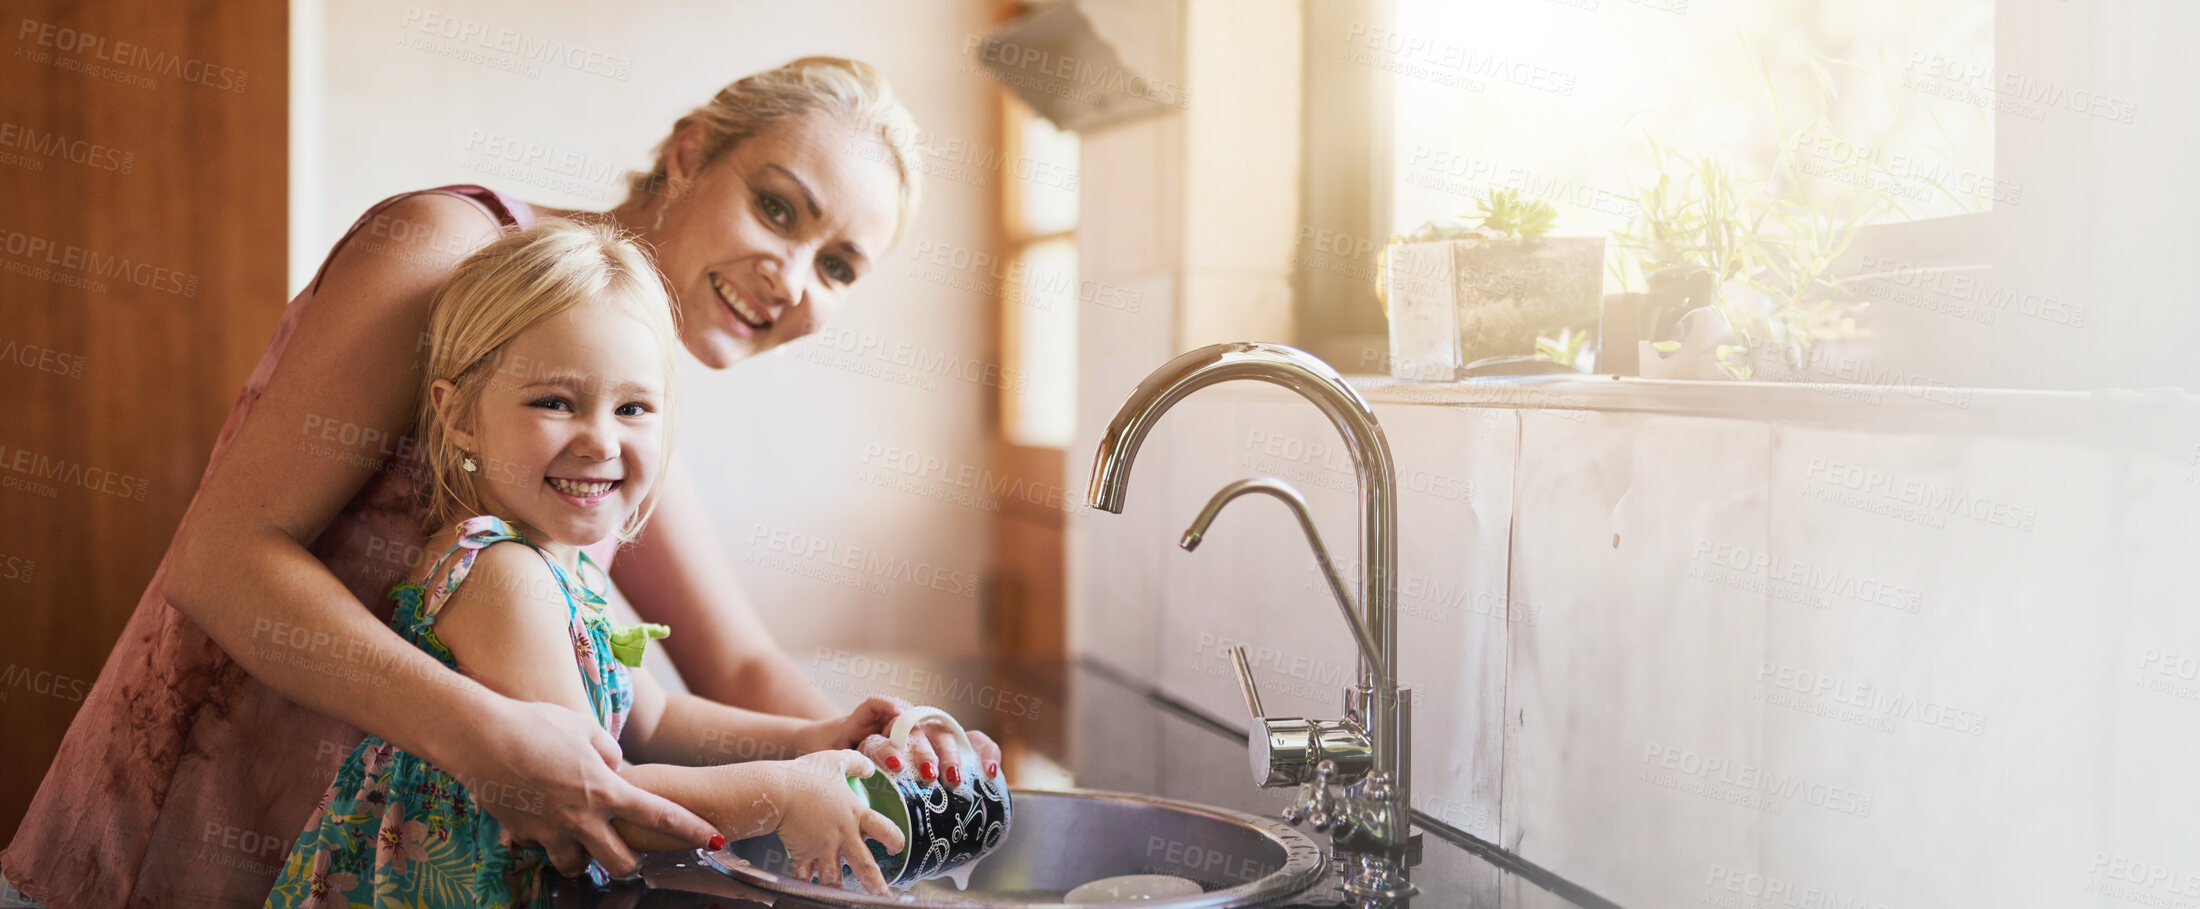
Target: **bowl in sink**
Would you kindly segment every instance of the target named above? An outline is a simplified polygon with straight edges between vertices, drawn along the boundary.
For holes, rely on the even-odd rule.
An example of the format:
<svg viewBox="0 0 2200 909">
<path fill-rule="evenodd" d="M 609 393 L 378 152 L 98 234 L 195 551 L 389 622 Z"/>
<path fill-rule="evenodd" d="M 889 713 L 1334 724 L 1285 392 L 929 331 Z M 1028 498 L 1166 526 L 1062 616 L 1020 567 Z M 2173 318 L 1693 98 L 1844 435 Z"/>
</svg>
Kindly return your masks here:
<svg viewBox="0 0 2200 909">
<path fill-rule="evenodd" d="M 1180 909 L 1268 905 L 1299 892 L 1321 877 L 1326 859 L 1310 837 L 1278 821 L 1220 808 L 1139 795 L 1083 790 L 1013 790 L 1015 821 L 999 848 L 968 869 L 966 886 L 947 878 L 930 879 L 884 898 L 855 887 L 833 888 L 785 876 L 785 853 L 775 836 L 737 842 L 705 859 L 724 874 L 787 898 L 774 905 L 788 909 L 804 906 L 987 907 L 1064 905 L 1071 891 L 1084 886 L 1082 893 L 1123 892 L 1139 878 L 1177 878 L 1198 885 L 1196 893 L 1180 885 L 1154 891 L 1185 895 L 1101 904 Z M 1115 878 L 1127 879 L 1124 887 L 1086 886 Z"/>
</svg>

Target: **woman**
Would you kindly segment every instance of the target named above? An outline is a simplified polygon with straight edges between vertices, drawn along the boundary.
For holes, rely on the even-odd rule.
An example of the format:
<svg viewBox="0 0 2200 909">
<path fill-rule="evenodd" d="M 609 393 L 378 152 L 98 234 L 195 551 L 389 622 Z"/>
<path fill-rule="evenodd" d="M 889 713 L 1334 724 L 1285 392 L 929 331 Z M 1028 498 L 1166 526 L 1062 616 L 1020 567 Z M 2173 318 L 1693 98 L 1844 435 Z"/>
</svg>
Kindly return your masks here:
<svg viewBox="0 0 2200 909">
<path fill-rule="evenodd" d="M 461 258 L 513 225 L 572 212 L 536 208 L 478 187 L 449 187 L 390 199 L 361 218 L 290 307 L 221 433 L 199 491 L 0 865 L 9 883 L 51 906 L 254 904 L 266 895 L 282 853 L 362 729 L 452 771 L 519 843 L 541 843 L 562 873 L 580 874 L 591 856 L 617 875 L 639 866 L 610 825 L 615 816 L 700 844 L 714 832 L 699 817 L 619 779 L 617 745 L 588 719 L 559 706 L 511 701 L 448 669 L 389 630 L 386 593 L 422 549 L 409 426 L 429 296 Z M 910 118 L 873 67 L 844 59 L 808 58 L 739 80 L 677 123 L 610 219 L 649 243 L 674 295 L 683 346 L 704 365 L 719 369 L 817 330 L 906 227 L 918 197 Z M 642 617 L 680 629 L 663 643 L 696 693 L 740 707 L 814 717 L 833 715 L 830 703 L 772 641 L 740 594 L 684 469 L 676 461 L 652 521 L 630 550 L 593 553 Z M 954 768 L 923 735 L 901 754 L 875 734 L 861 749 L 883 767 Z M 973 733 L 983 763 L 999 760 L 997 747 Z M 471 724 L 437 721 L 456 714 L 488 718 Z"/>
</svg>

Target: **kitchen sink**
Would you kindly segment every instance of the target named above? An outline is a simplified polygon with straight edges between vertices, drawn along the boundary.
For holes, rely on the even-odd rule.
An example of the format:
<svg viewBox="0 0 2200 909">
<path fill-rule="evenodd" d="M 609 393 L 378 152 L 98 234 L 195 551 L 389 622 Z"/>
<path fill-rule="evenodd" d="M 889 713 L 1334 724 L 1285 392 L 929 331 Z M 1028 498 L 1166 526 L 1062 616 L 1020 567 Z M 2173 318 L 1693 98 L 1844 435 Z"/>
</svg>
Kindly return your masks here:
<svg viewBox="0 0 2200 909">
<path fill-rule="evenodd" d="M 1013 790 L 1014 823 L 1000 848 L 970 869 L 966 888 L 947 878 L 927 880 L 887 898 L 848 888 L 832 888 L 784 876 L 784 852 L 775 836 L 744 840 L 705 856 L 705 863 L 742 882 L 778 894 L 774 907 L 845 906 L 947 907 L 1061 905 L 1068 898 L 1088 899 L 1093 890 L 1106 891 L 1112 884 L 1100 883 L 1070 897 L 1071 890 L 1106 879 L 1141 876 L 1115 886 L 1132 888 L 1141 883 L 1173 884 L 1180 896 L 1077 904 L 1158 907 L 1264 906 L 1300 892 L 1322 875 L 1326 859 L 1313 839 L 1278 821 L 1214 807 L 1137 795 L 1083 790 Z"/>
</svg>

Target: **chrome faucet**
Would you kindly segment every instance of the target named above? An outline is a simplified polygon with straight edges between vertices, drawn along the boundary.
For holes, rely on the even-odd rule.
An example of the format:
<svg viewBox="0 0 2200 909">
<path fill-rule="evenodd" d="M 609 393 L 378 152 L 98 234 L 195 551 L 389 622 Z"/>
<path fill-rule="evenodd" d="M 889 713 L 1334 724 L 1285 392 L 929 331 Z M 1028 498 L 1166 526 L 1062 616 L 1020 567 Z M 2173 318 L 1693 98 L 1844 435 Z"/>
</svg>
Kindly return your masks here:
<svg viewBox="0 0 2200 909">
<path fill-rule="evenodd" d="M 1397 682 L 1396 635 L 1395 470 L 1388 444 L 1367 402 L 1330 366 L 1302 350 L 1269 343 L 1239 342 L 1206 346 L 1178 356 L 1144 379 L 1110 423 L 1098 447 L 1088 499 L 1093 508 L 1121 514 L 1131 466 L 1145 437 L 1164 412 L 1193 391 L 1224 381 L 1243 379 L 1277 384 L 1309 400 L 1326 414 L 1348 444 L 1358 479 L 1360 514 L 1360 613 L 1357 617 L 1299 494 L 1281 481 L 1267 478 L 1234 482 L 1214 495 L 1180 543 L 1187 551 L 1196 547 L 1216 513 L 1230 500 L 1252 491 L 1273 495 L 1292 508 L 1309 539 L 1360 652 L 1356 684 L 1346 692 L 1343 721 L 1264 717 L 1242 647 L 1232 651 L 1243 692 L 1255 722 L 1249 738 L 1256 781 L 1265 788 L 1299 785 L 1300 797 L 1284 815 L 1293 823 L 1310 819 L 1317 830 L 1331 831 L 1334 849 L 1355 854 L 1359 861 L 1347 866 L 1346 889 L 1355 895 L 1388 898 L 1412 893 L 1404 871 L 1410 838 L 1410 703 Z"/>
</svg>

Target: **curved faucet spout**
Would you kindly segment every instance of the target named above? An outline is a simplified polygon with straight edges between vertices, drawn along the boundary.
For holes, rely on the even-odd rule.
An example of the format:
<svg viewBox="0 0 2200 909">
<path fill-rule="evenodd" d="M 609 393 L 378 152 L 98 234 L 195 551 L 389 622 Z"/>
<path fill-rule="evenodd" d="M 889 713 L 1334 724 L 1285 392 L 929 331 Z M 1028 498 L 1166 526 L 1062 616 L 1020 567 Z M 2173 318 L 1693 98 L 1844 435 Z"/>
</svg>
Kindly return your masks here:
<svg viewBox="0 0 2200 909">
<path fill-rule="evenodd" d="M 1247 493 L 1263 493 L 1281 500 L 1293 513 L 1312 547 L 1319 567 L 1363 658 L 1378 666 L 1379 671 L 1387 671 L 1361 618 L 1355 613 L 1349 596 L 1343 585 L 1302 495 L 1287 482 L 1275 477 L 1260 477 L 1234 481 L 1217 492 L 1203 508 L 1181 538 L 1180 546 L 1187 551 L 1195 551 L 1212 522 L 1227 503 Z M 1379 676 L 1377 683 L 1390 686 L 1395 680 Z"/>
<path fill-rule="evenodd" d="M 1087 499 L 1093 508 L 1121 514 L 1130 466 L 1151 426 L 1183 397 L 1212 384 L 1235 379 L 1259 380 L 1286 387 L 1323 409 L 1351 447 L 1356 467 L 1365 475 L 1374 466 L 1363 462 L 1369 454 L 1379 451 L 1382 471 L 1390 471 L 1387 445 L 1366 401 L 1330 365 L 1296 348 L 1261 342 L 1238 342 L 1205 346 L 1178 356 L 1142 380 L 1110 424 L 1100 444 Z"/>
<path fill-rule="evenodd" d="M 1131 466 L 1146 435 L 1163 414 L 1186 396 L 1211 384 L 1238 379 L 1262 381 L 1287 388 L 1319 407 L 1342 436 L 1350 452 L 1358 479 L 1361 589 L 1359 598 L 1365 630 L 1374 647 L 1375 658 L 1361 661 L 1358 685 L 1375 688 L 1378 673 L 1395 678 L 1395 470 L 1387 442 L 1369 404 L 1327 363 L 1303 351 L 1286 346 L 1260 342 L 1234 342 L 1197 348 L 1173 359 L 1143 380 L 1111 421 L 1098 446 L 1088 496 L 1091 507 L 1121 514 Z"/>
</svg>

